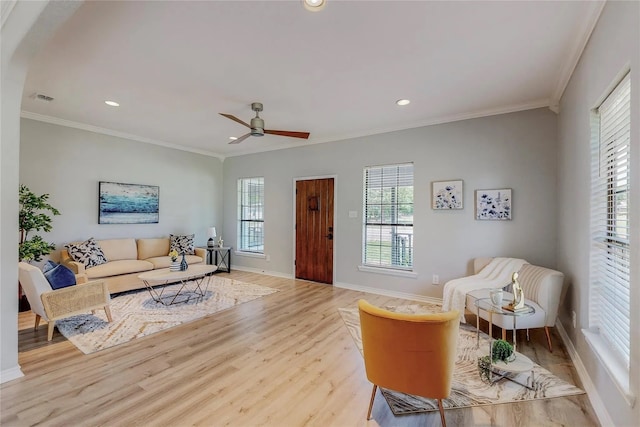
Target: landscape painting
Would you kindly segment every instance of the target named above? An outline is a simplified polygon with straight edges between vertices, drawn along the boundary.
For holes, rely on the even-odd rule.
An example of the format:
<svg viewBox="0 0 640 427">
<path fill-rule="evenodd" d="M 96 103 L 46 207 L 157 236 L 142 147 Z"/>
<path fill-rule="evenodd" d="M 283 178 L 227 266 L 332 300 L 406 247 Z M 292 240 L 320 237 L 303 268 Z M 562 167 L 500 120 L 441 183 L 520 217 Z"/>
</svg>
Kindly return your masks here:
<svg viewBox="0 0 640 427">
<path fill-rule="evenodd" d="M 155 223 L 159 223 L 159 187 L 147 185 L 131 184 L 108 182 L 99 182 L 99 224 L 134 224 Z"/>
</svg>

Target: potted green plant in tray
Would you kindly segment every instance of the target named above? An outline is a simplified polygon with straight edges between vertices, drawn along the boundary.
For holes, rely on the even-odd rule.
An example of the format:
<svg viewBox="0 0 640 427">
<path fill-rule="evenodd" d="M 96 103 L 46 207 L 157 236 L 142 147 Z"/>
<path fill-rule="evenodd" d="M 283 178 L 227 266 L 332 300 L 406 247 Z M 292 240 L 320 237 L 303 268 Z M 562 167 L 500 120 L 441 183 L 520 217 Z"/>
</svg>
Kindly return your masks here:
<svg viewBox="0 0 640 427">
<path fill-rule="evenodd" d="M 491 372 L 493 368 L 493 364 L 501 361 L 505 363 L 508 363 L 514 360 L 515 354 L 512 345 L 508 342 L 499 338 L 498 340 L 492 340 L 489 348 L 490 350 L 488 354 L 478 357 L 478 368 L 481 379 L 486 382 L 491 382 Z"/>
</svg>

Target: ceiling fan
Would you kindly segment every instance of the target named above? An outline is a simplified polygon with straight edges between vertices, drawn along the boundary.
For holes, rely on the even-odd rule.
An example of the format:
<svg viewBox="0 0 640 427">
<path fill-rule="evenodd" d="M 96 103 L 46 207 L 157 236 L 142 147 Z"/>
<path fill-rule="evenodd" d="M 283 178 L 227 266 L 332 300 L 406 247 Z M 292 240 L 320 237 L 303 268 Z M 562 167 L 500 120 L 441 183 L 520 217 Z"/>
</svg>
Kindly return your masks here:
<svg viewBox="0 0 640 427">
<path fill-rule="evenodd" d="M 230 142 L 229 144 L 236 144 L 241 142 L 250 136 L 256 136 L 260 137 L 266 134 L 276 135 L 297 138 L 308 139 L 310 132 L 302 132 L 264 129 L 264 121 L 259 116 L 259 112 L 263 110 L 263 104 L 261 103 L 255 102 L 251 104 L 251 109 L 256 112 L 256 116 L 250 120 L 250 125 L 230 114 L 220 113 L 219 114 L 243 125 L 250 128 L 250 132 Z"/>
</svg>

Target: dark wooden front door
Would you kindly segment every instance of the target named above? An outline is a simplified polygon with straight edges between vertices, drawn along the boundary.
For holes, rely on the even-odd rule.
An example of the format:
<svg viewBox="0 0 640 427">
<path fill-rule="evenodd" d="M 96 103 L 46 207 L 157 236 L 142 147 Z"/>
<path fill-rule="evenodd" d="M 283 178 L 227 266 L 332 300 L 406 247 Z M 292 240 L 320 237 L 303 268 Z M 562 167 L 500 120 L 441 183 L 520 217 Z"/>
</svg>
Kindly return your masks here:
<svg viewBox="0 0 640 427">
<path fill-rule="evenodd" d="M 334 178 L 296 181 L 296 278 L 305 279 L 329 284 L 333 284 L 333 246 Z"/>
</svg>

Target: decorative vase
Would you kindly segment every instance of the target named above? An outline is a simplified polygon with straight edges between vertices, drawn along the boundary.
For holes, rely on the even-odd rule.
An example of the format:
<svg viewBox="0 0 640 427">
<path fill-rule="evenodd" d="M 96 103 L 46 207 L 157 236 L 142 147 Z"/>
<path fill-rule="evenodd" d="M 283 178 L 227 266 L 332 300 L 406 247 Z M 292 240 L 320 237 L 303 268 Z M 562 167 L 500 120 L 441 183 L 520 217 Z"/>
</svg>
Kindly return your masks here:
<svg viewBox="0 0 640 427">
<path fill-rule="evenodd" d="M 188 269 L 188 264 L 185 258 L 185 253 L 182 254 L 182 259 L 180 263 L 180 271 L 184 271 Z"/>
<path fill-rule="evenodd" d="M 177 261 L 177 258 L 176 260 L 172 260 L 172 261 L 169 268 L 171 272 L 172 271 L 180 271 L 180 262 Z"/>
</svg>

